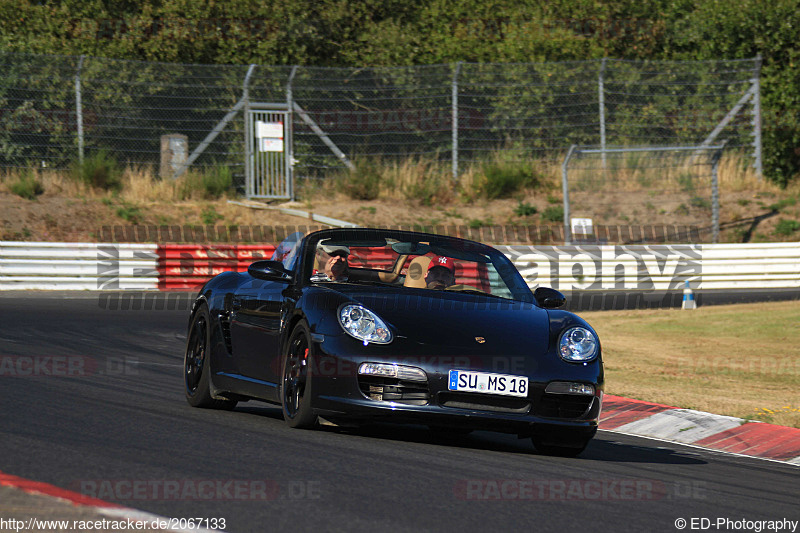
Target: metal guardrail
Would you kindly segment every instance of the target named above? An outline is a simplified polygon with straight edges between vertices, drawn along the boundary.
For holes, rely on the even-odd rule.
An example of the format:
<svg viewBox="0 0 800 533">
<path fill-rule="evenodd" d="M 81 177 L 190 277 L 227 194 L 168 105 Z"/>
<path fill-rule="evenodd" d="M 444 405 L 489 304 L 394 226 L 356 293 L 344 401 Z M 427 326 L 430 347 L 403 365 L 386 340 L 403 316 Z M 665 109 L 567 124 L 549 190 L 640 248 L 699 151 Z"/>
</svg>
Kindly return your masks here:
<svg viewBox="0 0 800 533">
<path fill-rule="evenodd" d="M 541 285 L 549 286 L 565 292 L 579 291 L 596 293 L 619 291 L 644 292 L 674 291 L 683 289 L 687 281 L 693 290 L 725 290 L 786 289 L 800 288 L 800 243 L 760 243 L 746 244 L 596 246 L 503 246 L 497 247 L 511 258 L 531 288 Z"/>
<path fill-rule="evenodd" d="M 531 288 L 544 284 L 565 292 L 580 291 L 600 293 L 618 291 L 657 293 L 682 289 L 687 280 L 693 290 L 715 290 L 800 289 L 800 243 L 758 243 L 760 244 L 586 246 L 497 246 L 513 261 Z M 245 271 L 250 262 L 271 256 L 274 245 L 213 245 L 0 242 L 0 290 L 195 290 L 214 275 L 227 270 Z"/>
<path fill-rule="evenodd" d="M 158 288 L 157 245 L 151 244 L 42 243 L 24 242 L 0 242 L 0 290 L 149 290 Z"/>
</svg>

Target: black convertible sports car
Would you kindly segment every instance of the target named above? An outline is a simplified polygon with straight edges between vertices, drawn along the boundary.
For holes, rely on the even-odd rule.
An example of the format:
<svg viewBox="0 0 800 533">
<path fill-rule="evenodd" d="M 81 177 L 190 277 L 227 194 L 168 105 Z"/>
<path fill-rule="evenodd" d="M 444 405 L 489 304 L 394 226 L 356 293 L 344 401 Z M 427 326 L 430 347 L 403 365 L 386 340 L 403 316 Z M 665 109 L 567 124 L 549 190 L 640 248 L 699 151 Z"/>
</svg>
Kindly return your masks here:
<svg viewBox="0 0 800 533">
<path fill-rule="evenodd" d="M 599 339 L 593 329 L 577 315 L 558 309 L 566 303 L 563 294 L 543 286 L 532 292 L 508 258 L 494 248 L 476 242 L 424 233 L 371 229 L 331 229 L 288 238 L 278 246 L 272 259 L 253 262 L 246 273 L 226 272 L 211 279 L 201 288 L 191 311 L 184 364 L 186 398 L 192 406 L 231 409 L 240 401 L 256 399 L 281 405 L 285 420 L 290 427 L 309 428 L 319 423 L 356 424 L 380 421 L 428 425 L 438 431 L 494 430 L 531 438 L 537 450 L 545 454 L 578 455 L 595 434 L 602 403 L 603 369 Z"/>
</svg>

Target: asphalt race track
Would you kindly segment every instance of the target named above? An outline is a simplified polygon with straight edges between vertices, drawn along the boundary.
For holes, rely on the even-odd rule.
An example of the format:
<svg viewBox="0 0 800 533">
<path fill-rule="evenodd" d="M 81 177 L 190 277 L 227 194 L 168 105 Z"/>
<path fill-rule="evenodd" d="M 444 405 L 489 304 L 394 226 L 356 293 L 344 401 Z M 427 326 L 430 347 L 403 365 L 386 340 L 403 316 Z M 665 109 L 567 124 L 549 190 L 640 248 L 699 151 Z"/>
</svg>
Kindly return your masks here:
<svg viewBox="0 0 800 533">
<path fill-rule="evenodd" d="M 193 409 L 183 400 L 182 361 L 188 310 L 113 310 L 94 293 L 3 293 L 0 302 L 0 470 L 167 517 L 225 518 L 228 532 L 258 532 L 287 529 L 333 531 L 678 531 L 675 520 L 683 518 L 712 531 L 754 530 L 734 527 L 737 521 L 800 519 L 800 469 L 796 466 L 714 452 L 602 431 L 579 459 L 566 459 L 536 455 L 529 440 L 479 431 L 469 436 L 436 435 L 422 427 L 379 426 L 361 430 L 322 429 L 314 431 L 291 430 L 285 425 L 277 408 L 255 402 L 242 403 L 232 413 Z M 715 527 L 719 518 L 732 520 L 732 525 Z"/>
</svg>

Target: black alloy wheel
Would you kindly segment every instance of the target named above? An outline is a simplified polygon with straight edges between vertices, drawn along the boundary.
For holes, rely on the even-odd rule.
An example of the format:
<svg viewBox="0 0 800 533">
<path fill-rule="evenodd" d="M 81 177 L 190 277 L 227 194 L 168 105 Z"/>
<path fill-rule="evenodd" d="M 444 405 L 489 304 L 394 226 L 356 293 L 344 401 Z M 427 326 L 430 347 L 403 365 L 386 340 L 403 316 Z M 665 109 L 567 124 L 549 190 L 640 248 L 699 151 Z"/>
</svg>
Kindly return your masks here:
<svg viewBox="0 0 800 533">
<path fill-rule="evenodd" d="M 313 413 L 311 398 L 312 373 L 310 369 L 312 362 L 312 347 L 308 328 L 304 323 L 300 323 L 293 331 L 288 344 L 284 358 L 283 373 L 281 387 L 281 399 L 284 418 L 288 425 L 293 428 L 311 428 L 316 424 L 317 418 Z"/>
</svg>

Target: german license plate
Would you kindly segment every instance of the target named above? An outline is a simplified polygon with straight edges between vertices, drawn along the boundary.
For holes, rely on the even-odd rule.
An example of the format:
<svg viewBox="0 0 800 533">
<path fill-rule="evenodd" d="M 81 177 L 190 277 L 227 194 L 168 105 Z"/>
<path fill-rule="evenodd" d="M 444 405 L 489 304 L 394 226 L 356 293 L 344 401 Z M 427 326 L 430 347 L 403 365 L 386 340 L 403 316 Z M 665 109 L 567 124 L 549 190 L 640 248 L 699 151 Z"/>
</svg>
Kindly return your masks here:
<svg viewBox="0 0 800 533">
<path fill-rule="evenodd" d="M 524 397 L 528 394 L 528 377 L 510 375 L 458 370 L 449 370 L 449 376 L 448 389 L 452 391 L 474 392 L 490 394 Z"/>
</svg>

